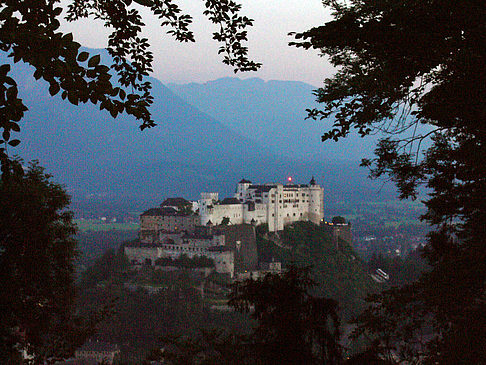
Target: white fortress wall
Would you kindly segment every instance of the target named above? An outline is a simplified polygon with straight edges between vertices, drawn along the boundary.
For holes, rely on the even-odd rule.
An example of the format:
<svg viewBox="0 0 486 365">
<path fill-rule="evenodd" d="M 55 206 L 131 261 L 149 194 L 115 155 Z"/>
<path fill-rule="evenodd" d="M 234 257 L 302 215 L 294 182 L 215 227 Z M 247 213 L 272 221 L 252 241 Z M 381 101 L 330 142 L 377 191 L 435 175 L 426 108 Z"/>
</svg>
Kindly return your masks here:
<svg viewBox="0 0 486 365">
<path fill-rule="evenodd" d="M 206 205 L 206 209 L 200 209 L 201 224 L 205 225 L 210 221 L 214 224 L 220 224 L 224 217 L 230 218 L 230 224 L 253 223 L 259 224 L 268 223 L 269 231 L 283 230 L 285 225 L 298 221 L 310 221 L 319 225 L 323 217 L 323 189 L 312 179 L 309 185 L 275 184 L 252 185 L 249 181 L 244 179 L 238 183 L 233 199 L 238 203 L 228 204 L 214 200 L 215 193 L 205 193 L 201 194 L 200 206 Z"/>
</svg>

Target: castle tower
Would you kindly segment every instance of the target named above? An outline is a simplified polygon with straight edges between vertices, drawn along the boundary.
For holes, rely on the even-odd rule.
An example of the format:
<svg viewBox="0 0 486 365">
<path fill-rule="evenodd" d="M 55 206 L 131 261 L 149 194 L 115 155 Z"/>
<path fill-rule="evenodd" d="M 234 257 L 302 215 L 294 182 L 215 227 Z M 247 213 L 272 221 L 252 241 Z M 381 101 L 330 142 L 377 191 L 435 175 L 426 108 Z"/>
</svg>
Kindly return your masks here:
<svg viewBox="0 0 486 365">
<path fill-rule="evenodd" d="M 318 225 L 320 224 L 324 216 L 323 201 L 323 189 L 316 182 L 313 176 L 309 184 L 309 220 L 314 223 Z"/>
<path fill-rule="evenodd" d="M 244 179 L 243 179 L 238 183 L 234 197 L 240 200 L 240 201 L 244 201 L 246 200 L 248 188 L 250 187 L 251 183 L 251 181 Z"/>
<path fill-rule="evenodd" d="M 201 197 L 198 203 L 200 220 L 199 225 L 206 225 L 209 220 L 210 220 L 212 216 L 213 208 L 214 204 L 218 201 L 219 195 L 218 193 L 201 193 Z"/>
</svg>

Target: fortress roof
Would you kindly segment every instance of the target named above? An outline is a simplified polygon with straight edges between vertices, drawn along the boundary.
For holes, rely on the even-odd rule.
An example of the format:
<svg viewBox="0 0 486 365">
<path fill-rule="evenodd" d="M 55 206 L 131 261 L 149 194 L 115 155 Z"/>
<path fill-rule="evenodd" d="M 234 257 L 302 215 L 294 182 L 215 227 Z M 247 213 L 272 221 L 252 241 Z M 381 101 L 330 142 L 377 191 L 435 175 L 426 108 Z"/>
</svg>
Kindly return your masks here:
<svg viewBox="0 0 486 365">
<path fill-rule="evenodd" d="M 283 186 L 284 190 L 288 188 L 294 189 L 297 188 L 307 188 L 310 186 L 306 184 L 288 184 Z"/>
<path fill-rule="evenodd" d="M 276 185 L 250 185 L 249 189 L 256 190 L 254 191 L 261 192 L 269 192 L 271 189 L 276 187 Z"/>
<path fill-rule="evenodd" d="M 246 183 L 251 184 L 251 181 L 244 179 L 243 179 L 238 183 L 242 184 Z"/>
<path fill-rule="evenodd" d="M 220 205 L 226 205 L 241 204 L 241 202 L 236 198 L 226 198 L 222 201 L 221 201 Z"/>
<path fill-rule="evenodd" d="M 163 207 L 178 207 L 188 205 L 192 204 L 191 203 L 185 199 L 181 197 L 176 197 L 174 198 L 168 198 L 164 200 L 160 206 Z"/>
<path fill-rule="evenodd" d="M 160 208 L 153 208 L 149 209 L 141 214 L 141 216 L 184 216 L 191 215 L 186 213 L 177 211 L 177 210 L 171 207 L 164 207 Z"/>
</svg>

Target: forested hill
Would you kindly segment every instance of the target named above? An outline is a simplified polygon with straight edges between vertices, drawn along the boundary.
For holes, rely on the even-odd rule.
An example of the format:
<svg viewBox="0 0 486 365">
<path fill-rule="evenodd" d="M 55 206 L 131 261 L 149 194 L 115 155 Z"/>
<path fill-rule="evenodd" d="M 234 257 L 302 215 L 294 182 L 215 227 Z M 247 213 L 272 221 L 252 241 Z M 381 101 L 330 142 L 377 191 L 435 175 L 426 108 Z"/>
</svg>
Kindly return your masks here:
<svg viewBox="0 0 486 365">
<path fill-rule="evenodd" d="M 279 239 L 267 234 L 263 227 L 257 229 L 257 240 L 259 259 L 263 261 L 270 261 L 272 258 L 285 264 L 293 262 L 300 266 L 312 265 L 314 278 L 318 285 L 314 290 L 317 295 L 336 299 L 339 303 L 342 314 L 346 318 L 356 314 L 363 308 L 365 295 L 378 289 L 377 284 L 373 282 L 367 271 L 367 268 L 349 244 L 340 239 L 338 247 L 332 242 L 331 236 L 324 228 L 309 222 L 298 222 L 286 227 Z"/>
</svg>

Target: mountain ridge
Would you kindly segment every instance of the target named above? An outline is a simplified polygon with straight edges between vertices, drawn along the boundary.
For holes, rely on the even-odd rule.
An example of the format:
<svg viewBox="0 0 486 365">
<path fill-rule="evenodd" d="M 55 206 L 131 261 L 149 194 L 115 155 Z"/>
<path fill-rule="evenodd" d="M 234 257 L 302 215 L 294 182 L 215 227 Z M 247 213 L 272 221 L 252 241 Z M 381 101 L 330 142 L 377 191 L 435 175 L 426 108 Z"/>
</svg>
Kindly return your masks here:
<svg viewBox="0 0 486 365">
<path fill-rule="evenodd" d="M 38 159 L 43 166 L 77 198 L 92 194 L 103 196 L 140 197 L 160 200 L 169 195 L 195 197 L 202 191 L 219 191 L 222 196 L 231 195 L 235 182 L 244 177 L 261 182 L 285 181 L 287 176 L 292 175 L 295 181 L 308 182 L 313 174 L 329 190 L 337 195 L 356 194 L 360 191 L 377 191 L 374 185 L 365 179 L 365 171 L 358 168 L 357 163 L 340 163 L 329 158 L 308 160 L 288 157 L 281 153 L 276 153 L 247 137 L 230 130 L 226 125 L 184 101 L 159 81 L 151 78 L 155 100 L 152 112 L 158 126 L 141 132 L 135 119 L 123 114 L 114 119 L 106 112 L 91 104 L 74 106 L 58 97 L 50 97 L 45 82 L 35 82 L 32 76 L 32 69 L 20 64 L 15 64 L 12 72 L 19 85 L 19 94 L 24 100 L 29 109 L 21 123 L 19 138 L 23 142 L 13 151 L 26 160 Z M 4 53 L 0 60 L 7 63 Z M 88 50 L 97 54 L 99 50 Z"/>
</svg>

